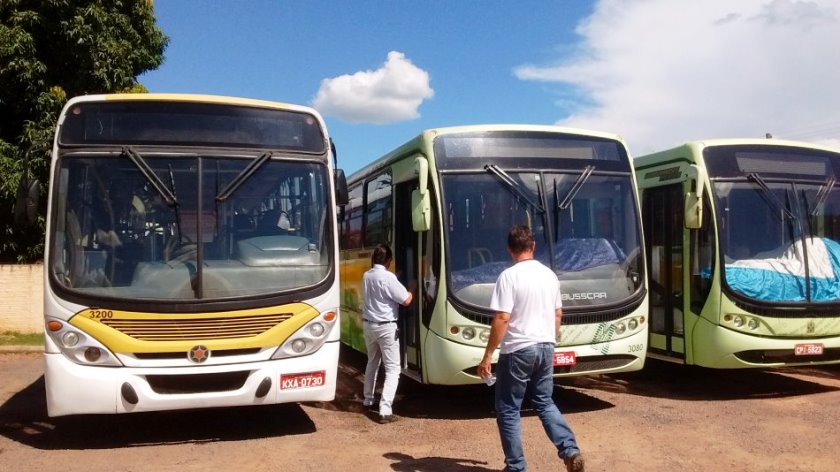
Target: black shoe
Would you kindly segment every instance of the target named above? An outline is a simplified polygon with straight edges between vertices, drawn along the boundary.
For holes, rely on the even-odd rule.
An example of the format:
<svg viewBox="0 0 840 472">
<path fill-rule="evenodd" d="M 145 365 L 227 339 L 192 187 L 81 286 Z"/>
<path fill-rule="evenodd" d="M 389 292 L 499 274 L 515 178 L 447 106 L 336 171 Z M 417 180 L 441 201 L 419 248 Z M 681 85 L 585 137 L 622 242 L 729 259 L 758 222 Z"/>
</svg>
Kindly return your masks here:
<svg viewBox="0 0 840 472">
<path fill-rule="evenodd" d="M 398 420 L 398 416 L 391 414 L 389 415 L 380 415 L 379 418 L 379 423 L 381 424 L 385 424 L 392 423 Z"/>
<path fill-rule="evenodd" d="M 573 453 L 573 454 L 563 459 L 566 467 L 567 472 L 584 472 L 584 460 L 580 453 Z"/>
</svg>

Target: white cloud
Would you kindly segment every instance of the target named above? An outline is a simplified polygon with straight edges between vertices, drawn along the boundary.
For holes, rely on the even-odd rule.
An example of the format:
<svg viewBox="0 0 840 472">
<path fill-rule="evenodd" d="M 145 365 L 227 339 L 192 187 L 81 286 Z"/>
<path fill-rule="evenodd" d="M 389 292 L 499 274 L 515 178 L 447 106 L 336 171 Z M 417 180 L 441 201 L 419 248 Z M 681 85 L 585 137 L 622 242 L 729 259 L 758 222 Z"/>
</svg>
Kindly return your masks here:
<svg viewBox="0 0 840 472">
<path fill-rule="evenodd" d="M 577 26 L 581 41 L 574 53 L 553 65 L 522 65 L 513 71 L 522 80 L 567 84 L 584 95 L 557 124 L 615 132 L 624 136 L 635 155 L 669 147 L 690 139 L 734 137 L 762 137 L 768 132 L 777 137 L 840 144 L 840 88 L 840 28 L 837 2 L 830 0 L 752 0 L 748 1 L 712 0 L 703 1 L 643 0 L 637 1 L 599 0 L 592 15 Z M 569 102 L 565 94 L 557 103 Z"/>
<path fill-rule="evenodd" d="M 386 62 L 377 70 L 360 71 L 353 74 L 324 79 L 313 101 L 313 106 L 320 112 L 349 122 L 382 124 L 408 120 L 419 117 L 418 108 L 424 100 L 433 97 L 434 91 L 429 85 L 429 74 L 416 66 L 400 52 L 392 51 L 388 53 Z"/>
</svg>

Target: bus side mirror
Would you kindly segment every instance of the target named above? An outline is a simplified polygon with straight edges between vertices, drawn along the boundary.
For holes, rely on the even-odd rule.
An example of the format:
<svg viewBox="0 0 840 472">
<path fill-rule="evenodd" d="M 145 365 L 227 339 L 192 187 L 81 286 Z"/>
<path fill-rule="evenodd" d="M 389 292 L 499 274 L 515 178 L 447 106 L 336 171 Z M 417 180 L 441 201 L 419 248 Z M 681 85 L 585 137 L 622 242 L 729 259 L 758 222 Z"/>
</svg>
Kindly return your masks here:
<svg viewBox="0 0 840 472">
<path fill-rule="evenodd" d="M 18 187 L 14 209 L 14 219 L 17 224 L 28 226 L 34 226 L 37 220 L 38 212 L 38 203 L 40 200 L 42 190 L 40 181 L 36 179 L 21 179 Z"/>
<path fill-rule="evenodd" d="M 419 190 L 413 190 L 411 199 L 412 203 L 412 227 L 415 232 L 420 232 L 429 230 L 431 227 L 431 213 L 429 193 L 424 191 L 422 194 Z"/>
<path fill-rule="evenodd" d="M 346 177 L 342 169 L 336 169 L 335 172 L 336 204 L 342 206 L 347 205 L 349 201 L 349 195 Z"/>
<path fill-rule="evenodd" d="M 684 224 L 686 229 L 700 229 L 702 225 L 703 215 L 703 187 L 705 178 L 705 174 L 704 170 L 696 165 L 690 165 L 686 170 L 686 179 L 685 183 L 688 187 L 684 201 Z"/>
<path fill-rule="evenodd" d="M 685 229 L 700 229 L 702 224 L 702 214 L 703 212 L 702 197 L 693 192 L 688 192 L 685 196 L 685 210 L 684 208 L 685 216 Z"/>
</svg>

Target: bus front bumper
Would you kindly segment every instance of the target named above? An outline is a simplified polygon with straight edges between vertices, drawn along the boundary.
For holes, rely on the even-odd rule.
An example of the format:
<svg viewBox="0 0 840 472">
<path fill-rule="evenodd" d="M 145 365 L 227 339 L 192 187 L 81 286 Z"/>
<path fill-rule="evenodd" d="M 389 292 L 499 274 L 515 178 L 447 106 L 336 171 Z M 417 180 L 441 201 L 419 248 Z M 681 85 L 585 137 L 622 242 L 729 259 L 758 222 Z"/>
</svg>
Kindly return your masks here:
<svg viewBox="0 0 840 472">
<path fill-rule="evenodd" d="M 635 371 L 643 369 L 647 344 L 647 330 L 642 330 L 627 337 L 594 344 L 555 347 L 555 353 L 574 352 L 577 362 L 574 366 L 555 366 L 554 377 L 560 377 Z M 483 381 L 476 375 L 476 369 L 484 354 L 485 347 L 464 345 L 441 337 L 430 331 L 426 339 L 425 348 L 424 382 L 440 385 L 453 385 L 476 384 Z M 498 349 L 493 358 L 493 364 L 498 361 Z"/>
<path fill-rule="evenodd" d="M 339 342 L 328 342 L 313 354 L 301 357 L 245 363 L 188 367 L 105 367 L 81 365 L 73 362 L 60 353 L 45 353 L 45 376 L 48 415 L 52 417 L 79 414 L 112 414 L 153 411 L 271 404 L 304 401 L 333 401 L 335 394 Z"/>
<path fill-rule="evenodd" d="M 816 338 L 772 338 L 756 336 L 738 332 L 712 323 L 705 319 L 700 318 L 692 334 L 694 342 L 692 363 L 700 366 L 712 368 L 761 368 L 805 365 L 840 364 L 840 336 Z M 823 355 L 810 355 L 802 348 L 810 345 L 819 345 Z M 797 355 L 797 346 L 800 346 L 801 355 Z"/>
</svg>

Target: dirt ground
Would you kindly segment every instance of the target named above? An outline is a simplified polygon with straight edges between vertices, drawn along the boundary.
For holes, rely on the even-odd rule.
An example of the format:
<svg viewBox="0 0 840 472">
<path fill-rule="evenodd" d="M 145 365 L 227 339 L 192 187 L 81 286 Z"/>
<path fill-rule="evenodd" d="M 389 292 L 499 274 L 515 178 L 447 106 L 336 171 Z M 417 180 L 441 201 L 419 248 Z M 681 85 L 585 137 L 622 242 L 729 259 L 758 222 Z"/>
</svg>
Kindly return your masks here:
<svg viewBox="0 0 840 472">
<path fill-rule="evenodd" d="M 394 424 L 379 425 L 364 415 L 360 401 L 363 358 L 343 350 L 337 399 L 329 403 L 59 419 L 48 419 L 45 410 L 42 357 L 39 353 L 0 353 L 0 471 L 207 471 L 211 470 L 286 471 L 331 471 L 480 472 L 501 470 L 503 459 L 489 397 L 490 389 L 482 385 L 456 388 L 424 387 L 403 378 L 394 410 L 402 418 Z M 645 370 L 637 373 L 576 378 L 559 381 L 554 398 L 576 433 L 590 471 L 837 471 L 840 453 L 840 367 L 770 371 L 711 371 L 648 360 Z M 529 468 L 533 471 L 563 470 L 534 413 L 523 412 L 523 434 Z"/>
</svg>

